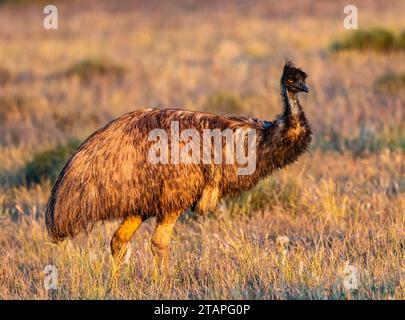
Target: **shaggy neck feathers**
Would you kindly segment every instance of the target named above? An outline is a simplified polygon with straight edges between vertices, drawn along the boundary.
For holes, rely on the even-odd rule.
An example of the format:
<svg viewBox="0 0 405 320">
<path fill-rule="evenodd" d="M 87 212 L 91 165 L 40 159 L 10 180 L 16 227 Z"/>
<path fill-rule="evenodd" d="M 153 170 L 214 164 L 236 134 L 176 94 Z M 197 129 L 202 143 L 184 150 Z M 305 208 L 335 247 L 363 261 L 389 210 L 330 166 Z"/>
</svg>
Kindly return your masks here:
<svg viewBox="0 0 405 320">
<path fill-rule="evenodd" d="M 281 82 L 281 93 L 283 104 L 283 115 L 287 117 L 291 115 L 294 116 L 298 116 L 302 108 L 299 103 L 298 98 L 296 93 L 288 90 L 285 85 L 285 84 Z"/>
<path fill-rule="evenodd" d="M 273 126 L 264 126 L 260 149 L 263 148 L 263 160 L 260 164 L 260 175 L 265 176 L 275 170 L 286 166 L 294 161 L 307 150 L 311 140 L 311 129 L 300 104 L 296 93 L 289 91 L 282 83 L 281 88 L 281 93 L 283 106 L 282 113 L 273 122 Z"/>
</svg>

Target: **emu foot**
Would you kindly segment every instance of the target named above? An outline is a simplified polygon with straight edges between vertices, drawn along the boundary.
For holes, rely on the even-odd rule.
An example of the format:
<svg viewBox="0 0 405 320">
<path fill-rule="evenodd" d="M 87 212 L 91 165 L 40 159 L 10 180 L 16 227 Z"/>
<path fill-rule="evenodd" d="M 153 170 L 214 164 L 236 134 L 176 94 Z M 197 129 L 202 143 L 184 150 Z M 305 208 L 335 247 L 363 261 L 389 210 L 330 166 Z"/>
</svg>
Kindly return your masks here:
<svg viewBox="0 0 405 320">
<path fill-rule="evenodd" d="M 154 259 L 152 271 L 152 278 L 155 282 L 158 281 L 164 281 L 170 278 L 171 270 L 169 265 L 168 252 L 167 252 L 162 256 L 155 256 Z"/>
<path fill-rule="evenodd" d="M 114 253 L 112 257 L 111 276 L 105 292 L 105 299 L 113 290 L 113 289 L 117 287 L 118 283 L 118 277 L 119 271 L 123 264 L 128 264 L 130 256 L 131 256 L 131 250 L 132 246 L 131 242 L 128 242 L 120 251 L 114 255 Z"/>
</svg>

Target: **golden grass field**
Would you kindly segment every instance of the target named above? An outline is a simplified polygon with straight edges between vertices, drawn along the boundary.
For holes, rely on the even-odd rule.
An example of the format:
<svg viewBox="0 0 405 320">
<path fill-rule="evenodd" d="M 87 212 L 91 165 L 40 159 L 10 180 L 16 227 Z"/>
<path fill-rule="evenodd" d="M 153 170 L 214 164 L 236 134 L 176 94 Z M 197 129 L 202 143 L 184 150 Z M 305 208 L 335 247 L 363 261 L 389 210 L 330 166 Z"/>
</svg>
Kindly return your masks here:
<svg viewBox="0 0 405 320">
<path fill-rule="evenodd" d="M 388 73 L 405 73 L 405 52 L 400 50 L 382 52 L 370 50 L 333 52 L 330 45 L 352 32 L 343 28 L 345 1 L 183 1 L 120 1 L 115 4 L 105 1 L 58 1 L 59 30 L 45 30 L 42 25 L 44 3 L 40 1 L 4 2 L 0 7 L 0 299 L 377 299 L 405 299 L 405 86 L 397 92 L 376 92 L 374 83 Z M 280 111 L 279 78 L 286 55 L 309 74 L 310 93 L 300 98 L 314 131 L 311 151 L 293 165 L 264 180 L 254 189 L 235 199 L 225 199 L 215 213 L 205 216 L 187 213 L 177 222 L 171 247 L 172 273 L 165 279 L 153 277 L 150 238 L 154 221 L 145 222 L 132 240 L 132 255 L 119 274 L 117 286 L 105 297 L 111 266 L 109 242 L 118 222 L 98 224 L 89 235 L 55 245 L 49 241 L 44 225 L 44 210 L 52 183 L 44 178 L 38 183 L 27 181 L 24 170 L 36 154 L 65 144 L 73 138 L 83 140 L 95 129 L 126 112 L 143 107 L 177 107 L 231 114 L 241 114 L 272 120 Z M 384 27 L 399 33 L 405 30 L 405 1 L 353 1 L 359 10 L 359 28 Z M 44 266 L 54 264 L 58 272 L 58 289 L 49 291 L 44 288 Z M 356 267 L 358 287 L 350 291 L 344 286 L 348 267 Z M 92 61 L 103 65 L 81 74 L 79 61 Z"/>
</svg>

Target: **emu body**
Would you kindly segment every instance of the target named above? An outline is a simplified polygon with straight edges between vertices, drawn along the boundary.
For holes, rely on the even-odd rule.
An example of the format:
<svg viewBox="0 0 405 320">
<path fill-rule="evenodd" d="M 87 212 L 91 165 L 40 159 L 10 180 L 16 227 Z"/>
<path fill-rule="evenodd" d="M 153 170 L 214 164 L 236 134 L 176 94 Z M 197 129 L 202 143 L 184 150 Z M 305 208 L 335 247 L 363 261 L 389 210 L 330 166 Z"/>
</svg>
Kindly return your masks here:
<svg viewBox="0 0 405 320">
<path fill-rule="evenodd" d="M 175 109 L 144 109 L 128 113 L 108 124 L 94 133 L 82 144 L 68 161 L 60 174 L 51 192 L 46 211 L 46 225 L 52 240 L 59 241 L 87 230 L 98 221 L 122 219 L 122 223 L 111 240 L 112 254 L 115 262 L 121 261 L 127 250 L 131 237 L 143 221 L 151 217 L 156 217 L 156 225 L 152 238 L 152 250 L 157 259 L 163 264 L 167 263 L 169 241 L 176 220 L 180 214 L 190 208 L 201 213 L 212 211 L 222 197 L 238 195 L 241 191 L 250 189 L 262 178 L 293 162 L 306 151 L 311 139 L 311 130 L 297 97 L 299 91 L 307 91 L 305 84 L 306 74 L 289 62 L 285 65 L 281 81 L 281 91 L 284 111 L 272 122 L 252 118 L 223 116 L 210 113 L 197 112 Z M 180 130 L 192 128 L 200 132 L 204 129 L 256 129 L 257 169 L 250 175 L 237 175 L 237 164 L 153 164 L 148 161 L 148 153 L 153 143 L 147 138 L 152 129 L 163 129 L 170 132 L 171 121 L 179 121 Z"/>
</svg>

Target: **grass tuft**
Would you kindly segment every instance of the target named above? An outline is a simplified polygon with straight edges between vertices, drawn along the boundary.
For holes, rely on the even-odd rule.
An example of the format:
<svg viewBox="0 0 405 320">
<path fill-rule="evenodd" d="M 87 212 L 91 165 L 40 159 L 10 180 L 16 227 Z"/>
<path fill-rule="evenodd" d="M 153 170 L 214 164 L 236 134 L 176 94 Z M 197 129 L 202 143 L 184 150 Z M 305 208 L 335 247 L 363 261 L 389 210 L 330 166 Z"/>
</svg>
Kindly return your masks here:
<svg viewBox="0 0 405 320">
<path fill-rule="evenodd" d="M 311 148 L 314 149 L 318 149 L 324 152 L 331 151 L 340 153 L 349 152 L 355 157 L 358 157 L 378 153 L 385 149 L 388 149 L 392 151 L 397 149 L 405 151 L 405 137 L 403 127 L 386 127 L 382 132 L 377 132 L 374 129 L 361 126 L 355 135 L 348 137 L 344 136 L 332 128 L 329 132 L 316 132 L 314 142 Z"/>
<path fill-rule="evenodd" d="M 0 86 L 6 85 L 7 84 L 11 81 L 13 77 L 11 72 L 7 69 L 1 66 L 0 67 Z"/>
<path fill-rule="evenodd" d="M 62 73 L 67 78 L 76 77 L 83 81 L 89 81 L 98 78 L 106 78 L 114 80 L 122 80 L 125 74 L 126 70 L 123 66 L 115 63 L 109 59 L 102 57 L 91 57 L 83 60 L 73 65 Z"/>
<path fill-rule="evenodd" d="M 73 153 L 79 145 L 80 141 L 76 139 L 71 139 L 69 142 L 63 145 L 59 145 L 54 148 L 35 154 L 32 160 L 26 164 L 25 168 L 24 168 L 26 180 L 28 185 L 32 185 L 34 183 L 38 183 L 44 180 L 49 180 L 52 182 L 54 182 L 62 169 L 67 160 Z"/>
<path fill-rule="evenodd" d="M 244 110 L 244 105 L 242 100 L 239 96 L 232 93 L 226 92 L 217 92 L 208 96 L 205 103 L 204 108 L 206 110 L 217 113 L 225 115 L 234 115 L 243 114 Z"/>
<path fill-rule="evenodd" d="M 244 192 L 237 198 L 229 198 L 225 200 L 225 204 L 232 215 L 245 215 L 250 217 L 257 212 L 261 212 L 272 209 L 275 204 L 281 205 L 284 208 L 292 210 L 300 205 L 300 187 L 296 184 L 294 180 L 290 180 L 284 181 L 273 177 L 267 181 L 262 181 L 252 190 Z"/>
<path fill-rule="evenodd" d="M 405 36 L 403 32 L 401 35 L 399 35 L 392 31 L 384 28 L 373 28 L 375 29 L 363 30 L 359 30 L 352 33 L 347 37 L 340 41 L 335 42 L 332 46 L 332 51 L 347 50 L 373 50 L 381 52 L 396 50 L 405 50 Z"/>
<path fill-rule="evenodd" d="M 400 92 L 404 92 L 405 90 L 405 73 L 387 73 L 376 80 L 374 84 L 374 87 L 377 92 L 381 93 L 396 94 Z"/>
</svg>

